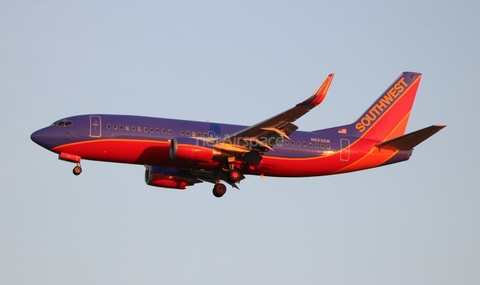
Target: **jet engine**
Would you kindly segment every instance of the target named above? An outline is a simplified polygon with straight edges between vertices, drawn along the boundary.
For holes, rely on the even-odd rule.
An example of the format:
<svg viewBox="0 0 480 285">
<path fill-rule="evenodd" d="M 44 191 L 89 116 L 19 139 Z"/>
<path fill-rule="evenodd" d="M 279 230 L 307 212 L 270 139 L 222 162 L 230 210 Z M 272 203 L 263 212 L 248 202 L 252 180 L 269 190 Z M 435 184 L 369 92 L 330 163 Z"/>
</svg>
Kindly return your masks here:
<svg viewBox="0 0 480 285">
<path fill-rule="evenodd" d="M 187 172 L 179 170 L 167 168 L 163 168 L 154 166 L 147 166 L 145 172 L 145 181 L 147 185 L 159 187 L 178 189 L 184 190 L 188 186 L 194 185 L 196 183 L 201 183 L 202 181 L 188 174 Z"/>
<path fill-rule="evenodd" d="M 218 159 L 218 158 L 222 157 L 222 152 L 214 148 L 213 144 L 208 141 L 201 140 L 193 138 L 176 138 L 171 140 L 170 147 L 170 157 L 174 160 L 186 161 L 191 162 L 211 162 Z"/>
</svg>

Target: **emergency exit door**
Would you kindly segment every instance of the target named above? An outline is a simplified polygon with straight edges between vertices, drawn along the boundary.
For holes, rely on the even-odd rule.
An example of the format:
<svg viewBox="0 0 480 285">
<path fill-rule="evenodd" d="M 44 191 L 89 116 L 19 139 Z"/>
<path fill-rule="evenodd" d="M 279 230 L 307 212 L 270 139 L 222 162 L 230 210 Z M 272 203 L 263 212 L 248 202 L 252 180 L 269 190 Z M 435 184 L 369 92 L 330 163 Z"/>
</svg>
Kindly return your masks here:
<svg viewBox="0 0 480 285">
<path fill-rule="evenodd" d="M 340 140 L 340 144 L 341 148 L 340 153 L 340 160 L 343 161 L 349 161 L 350 153 L 350 141 L 347 139 L 343 138 L 341 139 Z"/>
</svg>

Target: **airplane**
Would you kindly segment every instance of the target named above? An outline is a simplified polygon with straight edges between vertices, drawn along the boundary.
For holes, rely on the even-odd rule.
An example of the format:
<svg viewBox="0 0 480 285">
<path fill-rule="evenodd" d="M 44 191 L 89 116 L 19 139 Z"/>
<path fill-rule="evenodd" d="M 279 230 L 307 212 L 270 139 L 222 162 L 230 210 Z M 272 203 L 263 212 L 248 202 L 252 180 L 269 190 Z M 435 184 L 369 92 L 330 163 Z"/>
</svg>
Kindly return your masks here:
<svg viewBox="0 0 480 285">
<path fill-rule="evenodd" d="M 309 132 L 297 131 L 298 127 L 293 122 L 317 106 L 324 100 L 334 76 L 330 74 L 315 92 L 306 100 L 279 114 L 252 126 L 247 126 L 138 116 L 120 115 L 92 114 L 67 117 L 33 133 L 30 138 L 39 145 L 57 154 L 59 159 L 74 163 L 73 174 L 78 175 L 82 172 L 81 163 L 82 159 L 100 161 L 144 165 L 146 185 L 183 190 L 198 183 L 209 182 L 214 184 L 213 195 L 218 198 L 223 196 L 227 189 L 222 181 L 235 188 L 248 175 L 283 177 L 307 177 L 337 174 L 373 168 L 408 160 L 412 154 L 413 148 L 447 125 L 434 125 L 406 134 L 405 132 L 422 74 L 414 72 L 403 72 L 357 120 L 349 124 Z"/>
</svg>

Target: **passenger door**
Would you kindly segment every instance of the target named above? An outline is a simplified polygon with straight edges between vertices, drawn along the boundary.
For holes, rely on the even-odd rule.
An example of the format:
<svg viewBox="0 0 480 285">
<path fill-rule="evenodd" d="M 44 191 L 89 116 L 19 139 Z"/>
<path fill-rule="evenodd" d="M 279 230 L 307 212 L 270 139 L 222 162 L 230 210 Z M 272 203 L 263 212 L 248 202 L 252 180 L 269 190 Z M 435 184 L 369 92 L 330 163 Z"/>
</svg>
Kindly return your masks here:
<svg viewBox="0 0 480 285">
<path fill-rule="evenodd" d="M 92 115 L 91 117 L 90 115 L 90 137 L 101 137 L 101 117 L 96 115 Z"/>
</svg>

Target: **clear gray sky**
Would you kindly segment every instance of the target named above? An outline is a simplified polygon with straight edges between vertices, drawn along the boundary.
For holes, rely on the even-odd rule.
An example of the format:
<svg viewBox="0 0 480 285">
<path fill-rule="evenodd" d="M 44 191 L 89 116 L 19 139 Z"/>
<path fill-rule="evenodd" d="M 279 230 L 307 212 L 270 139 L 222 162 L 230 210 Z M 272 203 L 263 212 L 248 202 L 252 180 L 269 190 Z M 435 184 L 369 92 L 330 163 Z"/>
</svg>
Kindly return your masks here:
<svg viewBox="0 0 480 285">
<path fill-rule="evenodd" d="M 3 1 L 0 5 L 0 116 L 2 124 L 0 156 L 0 284 L 480 284 L 480 159 L 479 152 L 480 62 L 480 3 L 472 1 L 256 1 Z M 142 166 L 84 161 L 82 176 L 72 176 L 72 164 L 57 160 L 57 156 L 30 141 L 30 133 L 59 119 L 71 115 L 94 113 L 130 114 L 244 124 L 255 124 L 307 98 L 330 72 L 336 75 L 325 102 L 297 122 L 302 130 L 313 130 L 352 122 L 378 97 L 403 70 L 424 73 L 407 131 L 411 131 L 434 124 L 448 124 L 447 128 L 417 147 L 410 161 L 381 168 L 336 176 L 293 179 L 249 177 L 241 183 L 241 190 L 230 189 L 221 200 L 211 196 L 212 185 L 205 183 L 181 192 L 144 185 Z"/>
</svg>

